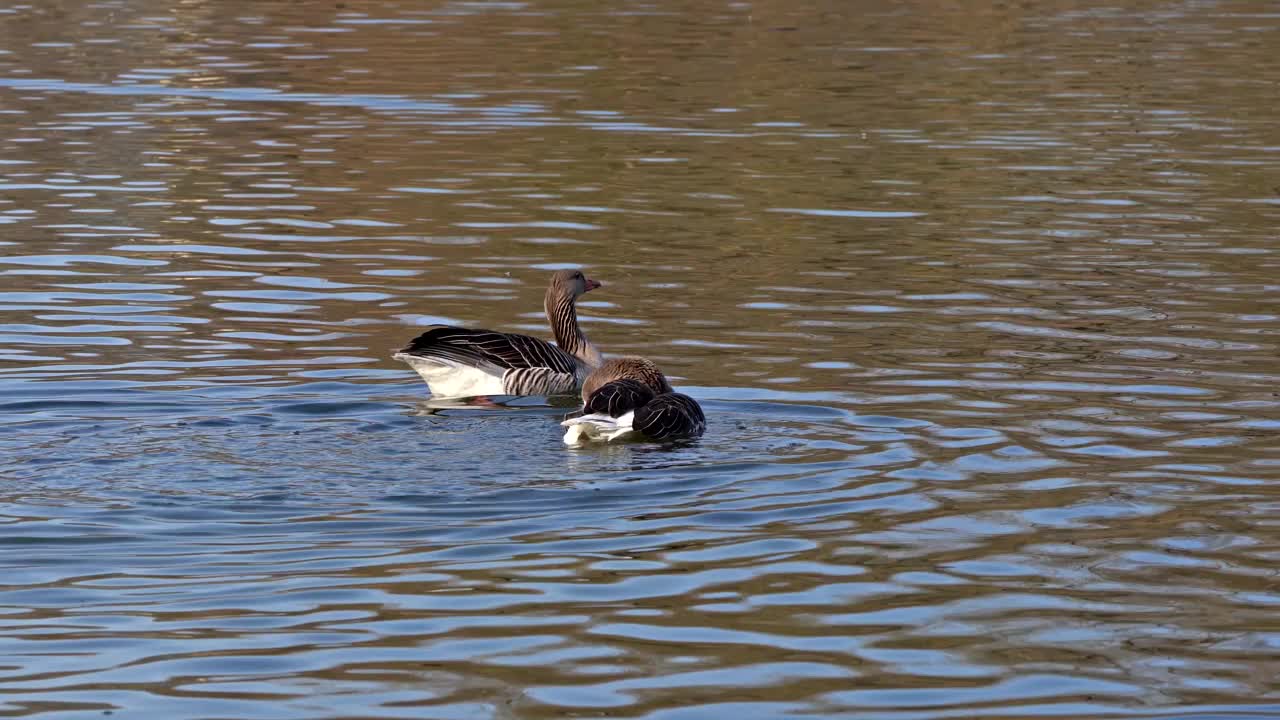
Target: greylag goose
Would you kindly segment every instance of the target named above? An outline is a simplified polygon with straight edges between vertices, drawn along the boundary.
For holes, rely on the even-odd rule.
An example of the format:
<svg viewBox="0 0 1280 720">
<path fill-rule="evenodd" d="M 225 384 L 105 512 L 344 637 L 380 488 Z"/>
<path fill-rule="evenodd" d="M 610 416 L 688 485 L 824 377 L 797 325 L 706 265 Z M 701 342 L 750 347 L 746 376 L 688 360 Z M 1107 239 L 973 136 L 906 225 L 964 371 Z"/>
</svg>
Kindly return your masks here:
<svg viewBox="0 0 1280 720">
<path fill-rule="evenodd" d="M 410 365 L 423 379 L 435 397 L 467 397 L 498 394 L 513 395 L 553 395 L 573 392 L 601 361 L 601 355 L 587 339 L 578 324 L 575 302 L 580 295 L 602 286 L 578 270 L 562 270 L 553 274 L 544 298 L 544 307 L 557 345 L 525 335 L 449 326 L 434 326 L 394 354 L 394 358 Z"/>
<path fill-rule="evenodd" d="M 674 391 L 665 377 L 652 362 L 645 359 L 628 357 L 609 360 L 591 374 L 583 384 L 583 407 L 580 416 L 567 419 L 561 424 L 568 428 L 564 437 L 565 444 L 575 445 L 587 440 L 609 441 L 635 434 L 655 440 L 691 439 L 701 436 L 705 430 L 705 417 L 698 403 L 691 397 Z"/>
</svg>

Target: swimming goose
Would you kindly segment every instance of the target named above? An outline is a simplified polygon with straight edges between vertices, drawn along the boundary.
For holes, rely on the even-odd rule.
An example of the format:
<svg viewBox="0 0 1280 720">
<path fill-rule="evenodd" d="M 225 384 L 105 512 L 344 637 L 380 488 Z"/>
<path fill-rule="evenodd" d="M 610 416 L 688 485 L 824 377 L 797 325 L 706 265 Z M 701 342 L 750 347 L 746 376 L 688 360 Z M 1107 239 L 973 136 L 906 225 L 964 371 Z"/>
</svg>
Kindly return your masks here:
<svg viewBox="0 0 1280 720">
<path fill-rule="evenodd" d="M 584 383 L 583 390 L 584 404 L 580 416 L 565 420 L 561 425 L 568 428 L 564 437 L 565 444 L 575 445 L 587 440 L 610 441 L 634 434 L 657 440 L 687 439 L 699 437 L 705 432 L 705 417 L 698 403 L 689 396 L 674 392 L 665 377 L 652 362 L 642 358 L 620 358 L 608 361 L 590 375 Z"/>
<path fill-rule="evenodd" d="M 467 397 L 498 394 L 513 395 L 553 395 L 573 392 L 601 361 L 601 355 L 585 336 L 578 324 L 575 302 L 579 296 L 602 285 L 577 270 L 562 270 L 553 274 L 544 298 L 544 307 L 557 345 L 525 335 L 449 326 L 434 326 L 392 356 L 408 364 L 424 379 L 435 397 Z"/>
</svg>

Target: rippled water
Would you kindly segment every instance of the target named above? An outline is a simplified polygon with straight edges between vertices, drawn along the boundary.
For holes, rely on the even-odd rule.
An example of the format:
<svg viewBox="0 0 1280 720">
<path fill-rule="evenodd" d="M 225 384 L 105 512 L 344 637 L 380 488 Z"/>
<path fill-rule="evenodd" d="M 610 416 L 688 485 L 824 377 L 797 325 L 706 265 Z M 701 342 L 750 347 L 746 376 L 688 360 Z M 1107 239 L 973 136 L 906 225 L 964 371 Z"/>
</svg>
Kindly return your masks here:
<svg viewBox="0 0 1280 720">
<path fill-rule="evenodd" d="M 1261 3 L 679 3 L 108 0 L 0 6 L 0 568 L 0 716 L 235 718 L 701 718 L 1280 717 L 1279 391 L 1280 126 L 1275 114 L 1280 15 Z M 634 445 L 568 450 L 558 440 L 563 404 L 530 397 L 490 410 L 429 407 L 424 386 L 388 353 L 434 321 L 546 334 L 539 301 L 549 270 L 578 264 L 606 283 L 583 307 L 588 334 L 607 352 L 650 355 L 708 410 L 709 434 L 691 447 Z"/>
</svg>

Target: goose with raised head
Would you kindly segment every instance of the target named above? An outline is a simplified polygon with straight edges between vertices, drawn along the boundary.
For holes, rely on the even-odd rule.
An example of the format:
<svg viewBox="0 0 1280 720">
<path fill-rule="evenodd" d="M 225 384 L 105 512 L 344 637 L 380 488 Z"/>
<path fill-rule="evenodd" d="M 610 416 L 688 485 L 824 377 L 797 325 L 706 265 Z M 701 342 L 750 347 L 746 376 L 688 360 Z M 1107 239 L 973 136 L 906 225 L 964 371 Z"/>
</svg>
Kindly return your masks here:
<svg viewBox="0 0 1280 720">
<path fill-rule="evenodd" d="M 440 325 L 434 326 L 394 354 L 394 358 L 410 365 L 422 378 L 436 397 L 468 397 L 486 395 L 554 395 L 574 392 L 601 362 L 601 355 L 585 336 L 578 323 L 576 301 L 582 295 L 601 286 L 599 282 L 589 279 L 579 270 L 562 270 L 553 274 L 544 298 L 544 307 L 556 344 L 525 335 Z"/>
<path fill-rule="evenodd" d="M 591 440 L 606 442 L 635 435 L 659 441 L 698 438 L 705 432 L 706 421 L 702 409 L 693 398 L 673 391 L 668 381 L 655 364 L 643 358 L 618 358 L 607 361 L 587 378 L 583 386 L 583 406 L 579 416 L 567 419 L 561 424 L 568 428 L 564 437 L 565 444 L 574 445 Z"/>
</svg>

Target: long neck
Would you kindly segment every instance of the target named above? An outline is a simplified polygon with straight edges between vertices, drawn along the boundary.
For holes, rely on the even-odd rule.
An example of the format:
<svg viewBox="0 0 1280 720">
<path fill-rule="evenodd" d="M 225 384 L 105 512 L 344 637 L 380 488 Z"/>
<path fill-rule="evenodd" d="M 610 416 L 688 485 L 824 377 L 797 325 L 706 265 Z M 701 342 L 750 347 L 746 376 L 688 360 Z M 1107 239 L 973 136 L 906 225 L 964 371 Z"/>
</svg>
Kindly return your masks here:
<svg viewBox="0 0 1280 720">
<path fill-rule="evenodd" d="M 575 300 L 571 295 L 556 292 L 550 289 L 544 299 L 544 307 L 555 339 L 559 347 L 575 356 L 586 365 L 593 368 L 599 366 L 603 357 L 586 338 L 578 323 Z"/>
</svg>

